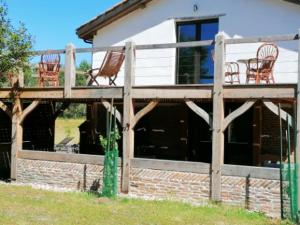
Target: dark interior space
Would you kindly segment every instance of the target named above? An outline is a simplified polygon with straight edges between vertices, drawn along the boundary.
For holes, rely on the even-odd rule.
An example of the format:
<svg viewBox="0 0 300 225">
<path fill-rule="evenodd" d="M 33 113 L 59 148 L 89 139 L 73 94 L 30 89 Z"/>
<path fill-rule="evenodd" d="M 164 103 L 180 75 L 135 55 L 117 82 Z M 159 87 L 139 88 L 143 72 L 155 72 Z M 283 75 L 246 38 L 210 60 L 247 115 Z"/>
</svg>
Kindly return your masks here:
<svg viewBox="0 0 300 225">
<path fill-rule="evenodd" d="M 247 165 L 253 165 L 253 144 L 252 146 L 253 140 L 253 124 L 255 119 L 253 115 L 253 108 L 251 108 L 243 114 L 237 118 L 229 125 L 224 133 L 224 138 L 225 142 L 224 149 L 224 164 Z M 243 104 L 240 103 L 226 103 L 225 108 L 225 115 L 229 114 L 238 108 Z"/>
<path fill-rule="evenodd" d="M 164 159 L 169 160 L 176 160 L 202 162 L 211 163 L 211 132 L 209 127 L 204 120 L 191 111 L 184 103 L 161 103 L 152 111 L 140 120 L 135 129 L 135 157 Z M 211 113 L 211 103 L 200 103 L 201 107 Z"/>
<path fill-rule="evenodd" d="M 29 150 L 48 151 L 54 151 L 54 143 L 55 121 L 53 107 L 50 103 L 41 103 L 26 117 L 23 123 L 23 149 Z M 24 107 L 26 107 L 26 103 Z"/>
<path fill-rule="evenodd" d="M 10 178 L 10 167 L 11 147 L 11 120 L 10 118 L 4 111 L 0 110 L 0 180 L 6 180 Z"/>
<path fill-rule="evenodd" d="M 79 127 L 80 133 L 80 154 L 104 155 L 104 149 L 101 145 L 100 140 L 100 134 L 106 139 L 106 131 L 107 111 L 103 104 L 99 103 L 89 103 L 87 107 L 86 121 Z M 119 149 L 119 156 L 122 157 L 122 128 L 121 123 L 117 122 L 119 134 L 120 134 L 120 139 L 117 141 Z M 121 104 L 117 103 L 113 105 L 116 106 L 118 111 L 122 114 L 123 108 Z"/>
</svg>

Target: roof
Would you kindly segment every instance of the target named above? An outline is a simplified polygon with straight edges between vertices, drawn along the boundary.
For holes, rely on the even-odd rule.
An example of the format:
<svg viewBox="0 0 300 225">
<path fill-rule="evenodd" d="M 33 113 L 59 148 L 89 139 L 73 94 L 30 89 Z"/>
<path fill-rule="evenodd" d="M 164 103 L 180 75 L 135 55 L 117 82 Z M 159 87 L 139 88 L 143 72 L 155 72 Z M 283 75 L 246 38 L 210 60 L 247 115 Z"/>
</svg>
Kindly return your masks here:
<svg viewBox="0 0 300 225">
<path fill-rule="evenodd" d="M 119 3 L 108 10 L 102 14 L 94 18 L 88 22 L 76 29 L 76 33 L 78 36 L 80 38 L 90 42 L 93 40 L 93 36 L 96 34 L 98 30 L 106 26 L 120 18 L 121 18 L 134 11 L 140 8 L 144 8 L 148 2 L 153 1 L 151 0 L 124 0 Z M 284 0 L 284 1 L 293 3 L 298 4 L 300 4 L 300 0 Z"/>
<path fill-rule="evenodd" d="M 153 0 L 123 0 L 123 1 L 114 6 L 113 7 L 102 14 L 94 18 L 88 22 L 76 29 L 76 33 L 78 37 L 87 41 L 92 41 L 94 34 L 96 34 L 97 30 L 98 30 L 104 27 L 118 19 L 124 16 L 125 16 L 135 10 L 140 8 L 144 8 L 146 4 Z"/>
</svg>

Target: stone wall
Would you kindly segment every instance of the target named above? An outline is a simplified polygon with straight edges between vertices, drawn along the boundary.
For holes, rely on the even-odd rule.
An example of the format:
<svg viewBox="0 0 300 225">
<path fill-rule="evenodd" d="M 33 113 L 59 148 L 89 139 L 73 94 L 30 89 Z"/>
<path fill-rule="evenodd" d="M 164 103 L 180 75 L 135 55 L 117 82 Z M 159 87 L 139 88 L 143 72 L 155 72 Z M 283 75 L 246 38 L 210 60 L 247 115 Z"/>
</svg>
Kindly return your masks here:
<svg viewBox="0 0 300 225">
<path fill-rule="evenodd" d="M 131 173 L 130 190 L 130 195 L 144 198 L 167 199 L 186 201 L 196 203 L 202 203 L 205 201 L 206 203 L 209 198 L 210 194 L 210 176 L 207 174 L 201 174 L 184 172 L 166 171 L 157 170 L 149 169 L 142 169 L 134 168 Z"/>
<path fill-rule="evenodd" d="M 210 190 L 210 176 L 206 173 L 198 173 L 185 171 L 181 172 L 169 170 L 138 168 L 133 168 L 130 179 L 130 191 L 129 196 L 150 199 L 164 199 L 185 201 L 197 204 L 203 204 L 209 202 Z M 17 181 L 22 183 L 31 184 L 44 185 L 75 190 L 101 190 L 103 166 L 86 164 L 24 159 L 17 159 Z M 222 178 L 222 196 L 223 202 L 248 208 L 248 209 L 263 212 L 272 217 L 280 217 L 280 181 L 275 179 L 250 178 L 243 176 L 229 176 L 227 171 Z"/>
<path fill-rule="evenodd" d="M 270 216 L 275 217 L 280 217 L 280 180 L 272 180 L 242 177 L 224 176 L 222 178 L 222 200 L 223 202 L 244 207 L 250 210 L 263 212 Z"/>
<path fill-rule="evenodd" d="M 23 183 L 28 184 L 47 185 L 60 188 L 64 188 L 74 190 L 96 190 L 101 189 L 102 182 L 101 182 L 103 171 L 103 166 L 97 165 L 84 164 L 72 163 L 59 162 L 45 161 L 35 160 L 21 159 L 17 159 L 17 181 Z"/>
</svg>

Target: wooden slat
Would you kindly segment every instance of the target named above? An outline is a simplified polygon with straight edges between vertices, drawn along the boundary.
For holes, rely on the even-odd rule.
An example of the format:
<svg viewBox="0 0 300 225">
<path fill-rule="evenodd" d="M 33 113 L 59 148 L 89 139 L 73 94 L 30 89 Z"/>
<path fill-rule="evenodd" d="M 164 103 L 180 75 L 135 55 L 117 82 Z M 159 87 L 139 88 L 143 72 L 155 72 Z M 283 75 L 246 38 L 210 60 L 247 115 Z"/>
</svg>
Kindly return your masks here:
<svg viewBox="0 0 300 225">
<path fill-rule="evenodd" d="M 279 98 L 294 99 L 296 95 L 296 85 L 292 84 L 288 85 L 273 85 L 255 86 L 241 85 L 238 87 L 232 87 L 228 86 L 224 87 L 224 98 L 231 99 L 255 99 L 268 98 L 266 99 L 275 98 Z"/>
<path fill-rule="evenodd" d="M 140 89 L 133 89 L 132 92 L 132 97 L 135 99 L 211 99 L 212 97 L 212 88 L 204 89 L 180 89 L 172 88 L 168 89 L 164 88 L 142 89 L 138 88 Z"/>
<path fill-rule="evenodd" d="M 51 54 L 65 54 L 66 50 L 64 49 L 61 49 L 57 50 L 43 50 L 33 51 L 29 53 L 32 55 L 36 55 Z"/>
<path fill-rule="evenodd" d="M 290 41 L 299 39 L 299 36 L 296 34 L 290 34 L 288 35 L 276 35 L 270 36 L 252 37 L 239 38 L 227 39 L 225 40 L 225 44 L 236 44 L 249 43 L 266 42 L 273 42 L 286 41 Z"/>
<path fill-rule="evenodd" d="M 235 110 L 226 117 L 223 122 L 223 128 L 222 126 L 223 132 L 224 132 L 230 123 L 232 123 L 235 119 L 243 114 L 247 111 L 254 105 L 256 101 L 254 100 L 250 101 L 245 102 L 242 106 Z"/>
<path fill-rule="evenodd" d="M 18 158 L 23 159 L 35 160 L 50 161 L 63 162 L 72 163 L 85 164 L 100 165 L 104 165 L 104 156 L 76 154 L 62 153 L 52 152 L 38 151 L 22 150 L 18 152 Z"/>
<path fill-rule="evenodd" d="M 229 99 L 263 99 L 261 98 L 270 99 L 295 99 L 296 95 L 297 87 L 294 83 L 287 85 L 277 85 L 261 86 L 241 85 L 237 87 L 224 86 L 224 98 Z M 137 99 L 212 99 L 212 87 L 210 86 L 198 88 L 197 86 L 193 87 L 188 87 L 184 88 L 175 86 L 171 87 L 165 87 L 163 86 L 159 87 L 132 88 L 132 98 Z M 77 99 L 88 99 L 107 98 L 105 99 L 115 98 L 119 99 L 123 98 L 123 87 L 102 88 L 96 87 L 91 87 L 87 88 L 81 87 L 72 88 L 72 98 Z M 63 88 L 24 88 L 20 90 L 20 99 L 63 99 Z M 0 91 L 0 99 L 11 99 L 11 91 L 6 88 Z"/>
<path fill-rule="evenodd" d="M 124 88 L 120 87 L 118 88 L 103 88 L 85 89 L 72 89 L 72 98 L 79 99 L 98 99 L 102 98 L 109 99 L 113 98 L 118 99 L 122 99 L 123 97 L 123 93 L 122 95 L 123 89 Z"/>
<path fill-rule="evenodd" d="M 72 87 L 76 86 L 75 85 L 76 70 L 75 59 L 75 48 L 73 44 L 68 44 L 66 47 L 65 65 L 64 82 L 64 97 L 67 98 L 71 98 L 72 94 Z"/>
<path fill-rule="evenodd" d="M 211 129 L 212 127 L 212 119 L 208 113 L 200 107 L 193 102 L 193 101 L 188 100 L 184 102 L 186 103 L 186 105 L 194 112 L 204 120 L 210 127 Z"/>
<path fill-rule="evenodd" d="M 102 47 L 86 48 L 77 48 L 76 51 L 75 49 L 76 53 L 81 53 L 98 52 L 115 51 L 121 51 L 125 49 L 125 46 L 110 46 L 108 47 Z"/>
<path fill-rule="evenodd" d="M 233 165 L 229 165 L 227 164 L 222 166 L 222 175 L 224 176 L 228 176 L 245 177 L 262 179 L 273 180 L 280 180 L 280 172 L 278 168 L 267 168 L 261 167 L 247 166 Z"/>
<path fill-rule="evenodd" d="M 212 167 L 211 190 L 211 197 L 213 201 L 222 201 L 221 190 L 221 167 L 224 161 L 224 135 L 222 127 L 224 118 L 224 112 L 223 89 L 224 77 L 225 51 L 224 36 L 222 33 L 218 33 L 216 37 L 215 53 L 215 57 L 214 72 L 215 70 L 214 79 L 213 107 L 213 127 L 212 150 Z"/>
<path fill-rule="evenodd" d="M 134 117 L 134 119 L 132 127 L 133 129 L 142 117 L 143 117 L 150 112 L 157 106 L 158 102 L 159 101 L 151 101 L 149 104 L 137 113 L 136 114 Z"/>
<path fill-rule="evenodd" d="M 75 99 L 95 99 L 104 98 L 108 99 L 113 98 L 119 99 L 123 98 L 123 89 L 122 87 L 116 88 L 98 88 L 94 87 L 96 88 L 72 88 L 72 98 Z M 23 99 L 64 99 L 64 89 L 62 88 L 25 88 L 20 90 L 20 98 Z M 8 98 L 10 98 L 9 95 Z"/>
<path fill-rule="evenodd" d="M 132 167 L 136 168 L 145 169 L 150 169 L 168 171 L 187 172 L 205 174 L 209 174 L 210 170 L 210 164 L 206 163 L 196 162 L 174 161 L 170 160 L 146 159 L 139 158 L 136 158 L 132 159 Z"/>
<path fill-rule="evenodd" d="M 174 43 L 158 44 L 138 45 L 137 44 L 136 49 L 140 50 L 153 49 L 158 49 L 175 48 L 179 48 L 194 47 L 207 46 L 215 44 L 213 40 L 206 40 L 204 41 L 196 41 L 188 42 Z"/>
<path fill-rule="evenodd" d="M 131 161 L 134 154 L 134 132 L 133 128 L 134 120 L 134 111 L 132 97 L 132 87 L 134 84 L 134 80 L 135 70 L 134 72 L 135 64 L 135 46 L 133 42 L 126 42 L 125 61 L 125 75 L 123 99 L 123 150 L 122 173 L 122 177 L 121 190 L 124 194 L 129 192 L 130 181 Z"/>
<path fill-rule="evenodd" d="M 16 164 L 17 152 L 22 149 L 23 137 L 23 128 L 20 122 L 20 120 L 22 113 L 22 107 L 20 98 L 15 98 L 14 100 L 12 114 L 12 121 L 11 140 L 12 144 L 11 145 L 11 164 L 10 179 L 15 180 L 17 176 Z"/>
</svg>

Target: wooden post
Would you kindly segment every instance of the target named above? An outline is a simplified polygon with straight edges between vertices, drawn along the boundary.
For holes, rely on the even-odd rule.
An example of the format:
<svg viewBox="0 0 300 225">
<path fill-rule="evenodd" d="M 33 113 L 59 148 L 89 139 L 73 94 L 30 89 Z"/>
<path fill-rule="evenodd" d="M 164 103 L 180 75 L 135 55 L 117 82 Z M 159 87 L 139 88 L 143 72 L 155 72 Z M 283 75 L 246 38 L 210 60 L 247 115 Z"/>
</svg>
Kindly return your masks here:
<svg viewBox="0 0 300 225">
<path fill-rule="evenodd" d="M 132 42 L 126 42 L 125 59 L 125 78 L 124 82 L 123 105 L 123 148 L 122 171 L 122 180 L 121 191 L 124 193 L 128 193 L 130 184 L 130 166 L 131 168 L 130 162 L 134 155 L 134 132 L 133 128 L 134 118 L 134 110 L 132 98 L 132 94 L 131 90 L 134 83 L 134 76 L 135 70 L 134 72 L 135 62 L 135 44 Z"/>
<path fill-rule="evenodd" d="M 299 165 L 300 161 L 300 28 L 298 31 L 298 38 L 299 36 L 298 43 L 298 71 L 297 90 L 297 113 L 296 117 L 297 123 L 296 127 L 297 131 L 296 136 L 297 134 L 296 141 L 296 159 L 298 167 L 298 177 L 297 175 L 298 183 L 298 205 L 300 205 L 300 181 L 299 183 L 300 167 Z"/>
<path fill-rule="evenodd" d="M 11 143 L 12 141 L 11 150 L 11 180 L 16 180 L 16 164 L 17 152 L 21 150 L 22 150 L 23 136 L 23 128 L 20 122 L 21 117 L 22 113 L 22 107 L 20 98 L 17 96 L 14 101 L 14 103 L 12 113 L 12 130 Z"/>
<path fill-rule="evenodd" d="M 223 131 L 224 109 L 223 93 L 224 73 L 224 54 L 225 52 L 224 37 L 222 33 L 217 33 L 215 41 L 215 53 L 214 76 L 213 101 L 213 128 L 212 151 L 212 162 L 211 193 L 211 197 L 213 201 L 221 201 L 221 167 L 224 161 L 224 135 Z"/>
<path fill-rule="evenodd" d="M 23 88 L 24 86 L 24 73 L 22 68 L 19 68 L 18 71 L 18 78 L 17 78 L 19 83 L 19 87 Z"/>
<path fill-rule="evenodd" d="M 75 57 L 75 48 L 73 44 L 69 44 L 66 46 L 65 65 L 64 84 L 64 97 L 67 98 L 71 98 L 71 93 L 72 87 L 76 86 L 75 85 L 76 72 Z"/>
</svg>

